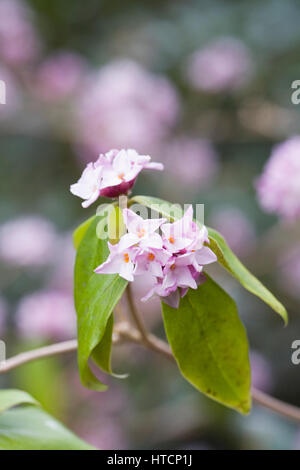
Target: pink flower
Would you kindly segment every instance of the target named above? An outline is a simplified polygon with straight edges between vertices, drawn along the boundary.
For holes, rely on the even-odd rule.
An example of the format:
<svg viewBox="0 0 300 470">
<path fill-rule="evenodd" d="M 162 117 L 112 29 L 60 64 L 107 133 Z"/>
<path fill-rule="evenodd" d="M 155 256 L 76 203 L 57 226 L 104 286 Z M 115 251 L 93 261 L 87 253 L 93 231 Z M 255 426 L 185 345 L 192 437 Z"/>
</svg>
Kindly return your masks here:
<svg viewBox="0 0 300 470">
<path fill-rule="evenodd" d="M 135 267 L 134 263 L 135 257 L 137 250 L 135 247 L 129 247 L 125 250 L 120 250 L 120 243 L 115 245 L 108 243 L 110 254 L 107 260 L 93 271 L 98 274 L 113 274 L 118 273 L 122 277 L 127 280 L 132 282 L 134 279 L 133 275 Z"/>
<path fill-rule="evenodd" d="M 255 241 L 255 228 L 245 213 L 237 207 L 229 206 L 220 207 L 216 212 L 214 212 L 211 218 L 211 225 L 221 232 L 228 242 L 233 251 L 238 255 L 248 255 L 254 247 Z"/>
<path fill-rule="evenodd" d="M 297 220 L 300 216 L 300 136 L 295 136 L 274 147 L 269 160 L 266 165 L 262 174 L 256 183 L 256 187 L 259 201 L 263 209 L 269 212 L 274 213 L 286 220 Z"/>
<path fill-rule="evenodd" d="M 112 150 L 105 154 L 101 154 L 96 162 L 88 164 L 81 177 L 76 184 L 71 185 L 70 190 L 73 194 L 86 200 L 82 204 L 83 207 L 87 207 L 93 203 L 99 196 L 110 197 L 117 197 L 122 194 L 126 194 L 132 188 L 139 173 L 144 169 L 150 169 L 163 170 L 163 165 L 159 163 L 151 162 L 151 157 L 140 155 L 132 148 L 127 150 Z"/>
<path fill-rule="evenodd" d="M 82 83 L 85 76 L 86 66 L 82 58 L 73 52 L 62 51 L 48 58 L 41 64 L 37 70 L 33 92 L 42 100 L 48 102 L 54 102 L 68 98 L 76 92 Z"/>
<path fill-rule="evenodd" d="M 299 288 L 300 282 L 300 245 L 294 245 L 285 250 L 279 259 L 278 268 L 277 270 L 278 274 L 278 283 L 288 294 L 297 299 L 300 299 L 300 292 Z"/>
<path fill-rule="evenodd" d="M 22 109 L 22 97 L 19 85 L 18 84 L 14 75 L 10 72 L 8 68 L 3 65 L 0 60 L 0 80 L 3 80 L 5 84 L 6 104 L 4 105 L 0 104 L 0 123 L 4 120 L 8 120 L 12 121 L 16 116 Z"/>
<path fill-rule="evenodd" d="M 189 288 L 197 289 L 197 286 L 205 280 L 202 274 L 203 266 L 215 262 L 218 257 L 204 244 L 209 242 L 206 226 L 199 227 L 193 220 L 193 210 L 191 205 L 182 218 L 173 224 L 164 223 L 165 219 L 143 219 L 132 211 L 127 209 L 122 210 L 128 232 L 122 236 L 118 244 L 114 245 L 109 244 L 110 254 L 107 260 L 94 271 L 99 274 L 103 273 L 110 274 L 117 273 L 132 283 L 134 276 L 144 274 L 152 277 L 153 282 L 150 291 L 140 300 L 145 301 L 154 295 L 162 297 L 164 301 L 175 308 L 179 306 L 179 298 L 184 296 Z M 163 238 L 157 231 L 160 227 L 163 233 Z"/>
<path fill-rule="evenodd" d="M 77 144 L 87 150 L 92 154 L 112 147 L 145 149 L 149 150 L 164 137 L 167 135 L 177 120 L 179 108 L 179 102 L 177 94 L 172 85 L 166 78 L 152 74 L 137 63 L 130 60 L 117 60 L 101 68 L 98 73 L 90 77 L 90 83 L 86 86 L 78 100 L 74 131 Z"/>
<path fill-rule="evenodd" d="M 163 268 L 171 257 L 171 255 L 167 250 L 154 248 L 149 248 L 147 249 L 143 249 L 138 252 L 135 258 L 135 266 L 134 275 L 136 275 L 148 273 L 155 277 L 163 278 Z"/>
<path fill-rule="evenodd" d="M 252 72 L 253 66 L 249 51 L 246 46 L 242 42 L 235 38 L 228 37 L 220 38 L 203 48 L 195 52 L 189 59 L 187 69 L 187 76 L 188 80 L 193 87 L 202 91 L 215 93 L 225 91 L 232 91 L 243 87 L 247 82 Z"/>
<path fill-rule="evenodd" d="M 89 163 L 83 172 L 78 182 L 70 186 L 71 193 L 85 200 L 82 204 L 83 207 L 86 208 L 96 201 L 100 195 L 100 189 L 102 170 L 101 166 L 96 167 L 94 163 Z"/>
<path fill-rule="evenodd" d="M 22 299 L 17 308 L 16 317 L 16 321 L 19 332 L 23 337 L 32 339 L 36 338 L 45 339 L 67 339 L 75 335 L 76 329 L 76 317 L 72 295 L 67 294 L 56 290 L 44 290 L 28 295 Z"/>
<path fill-rule="evenodd" d="M 145 220 L 141 217 L 136 214 L 132 211 L 128 209 L 124 209 L 123 212 L 124 221 L 127 227 L 128 233 L 123 236 L 120 242 L 120 246 L 124 249 L 130 246 L 138 244 L 141 249 L 149 248 L 153 248 L 162 249 L 162 240 L 160 236 L 156 231 L 165 221 L 167 219 L 149 219 Z"/>
<path fill-rule="evenodd" d="M 162 287 L 166 289 L 174 289 L 178 287 L 190 287 L 194 289 L 197 289 L 197 284 L 189 268 L 189 266 L 193 264 L 193 253 L 186 253 L 181 255 L 175 256 L 169 260 L 164 268 L 164 278 L 163 282 Z M 202 266 L 200 269 L 202 270 Z"/>
<path fill-rule="evenodd" d="M 197 249 L 198 246 L 202 246 L 204 242 L 208 242 L 208 236 L 206 227 L 204 225 L 200 230 L 197 225 L 193 220 L 193 209 L 190 205 L 183 217 L 177 221 L 173 223 L 164 224 L 162 227 L 164 246 L 172 253 L 179 252 L 188 248 L 193 245 L 192 249 Z"/>
<path fill-rule="evenodd" d="M 32 13 L 26 4 L 19 0 L 0 0 L 0 57 L 7 63 L 11 65 L 22 65 L 28 61 L 32 61 L 37 55 L 40 48 L 39 40 L 33 26 L 31 13 Z"/>
<path fill-rule="evenodd" d="M 218 171 L 218 157 L 214 148 L 210 142 L 203 139 L 193 138 L 186 136 L 180 136 L 170 141 L 166 144 L 162 146 L 161 153 L 169 174 L 185 191 L 190 190 L 198 190 L 200 186 L 208 186 L 214 179 Z"/>
<path fill-rule="evenodd" d="M 0 257 L 8 264 L 19 266 L 42 266 L 48 263 L 52 260 L 57 238 L 54 228 L 50 222 L 38 216 L 23 216 L 4 223 L 0 228 Z"/>
</svg>

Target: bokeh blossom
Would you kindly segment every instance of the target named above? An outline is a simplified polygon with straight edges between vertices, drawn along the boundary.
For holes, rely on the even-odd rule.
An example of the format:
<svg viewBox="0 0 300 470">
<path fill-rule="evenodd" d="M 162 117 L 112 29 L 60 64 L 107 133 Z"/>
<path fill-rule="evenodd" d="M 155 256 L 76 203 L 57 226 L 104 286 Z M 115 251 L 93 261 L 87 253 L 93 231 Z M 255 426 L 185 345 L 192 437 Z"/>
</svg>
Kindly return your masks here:
<svg viewBox="0 0 300 470">
<path fill-rule="evenodd" d="M 126 150 L 112 150 L 105 154 L 101 154 L 96 162 L 88 164 L 78 182 L 70 186 L 70 190 L 73 194 L 85 200 L 81 205 L 86 208 L 91 205 L 99 196 L 112 197 L 117 197 L 122 194 L 126 194 L 132 188 L 139 173 L 144 169 L 148 169 L 163 170 L 163 164 L 152 162 L 150 156 L 139 155 L 135 150 L 131 149 Z"/>
<path fill-rule="evenodd" d="M 244 86 L 247 82 L 252 71 L 252 62 L 249 51 L 243 42 L 235 38 L 228 37 L 218 38 L 218 39 L 193 53 L 188 60 L 187 69 L 187 78 L 190 84 L 196 89 L 206 92 L 213 92 L 213 93 L 236 90 Z"/>
<path fill-rule="evenodd" d="M 145 147 L 148 151 L 167 134 L 176 121 L 179 109 L 179 104 L 176 92 L 171 84 L 166 78 L 152 74 L 135 62 L 128 60 L 120 60 L 111 63 L 100 69 L 99 73 L 92 76 L 78 100 L 77 105 L 75 132 L 75 138 L 80 146 L 92 154 L 104 152 L 109 148 L 136 148 L 140 150 Z"/>
<path fill-rule="evenodd" d="M 21 267 L 34 266 L 41 266 L 49 263 L 52 259 L 55 248 L 57 237 L 54 227 L 48 220 L 38 216 L 24 216 L 9 221 L 0 226 L 0 258 L 8 264 Z"/>
<path fill-rule="evenodd" d="M 250 356 L 251 369 L 252 383 L 253 387 L 255 387 L 263 391 L 268 392 L 272 389 L 273 381 L 271 364 L 257 351 L 251 351 Z"/>
<path fill-rule="evenodd" d="M 22 97 L 20 89 L 14 76 L 7 67 L 0 59 L 0 80 L 4 81 L 5 85 L 5 91 L 6 105 L 1 105 L 0 116 L 0 121 L 5 120 L 13 119 L 18 111 L 20 110 L 22 103 Z"/>
<path fill-rule="evenodd" d="M 278 275 L 278 282 L 280 286 L 284 288 L 287 293 L 296 299 L 300 299 L 300 245 L 296 245 L 291 247 L 283 252 L 280 257 L 278 263 L 278 267 L 277 271 Z"/>
<path fill-rule="evenodd" d="M 39 39 L 33 25 L 32 16 L 32 12 L 26 4 L 20 0 L 0 0 L 0 58 L 5 62 L 11 65 L 24 65 L 26 62 L 31 61 L 36 58 L 40 48 Z"/>
<path fill-rule="evenodd" d="M 218 171 L 218 158 L 215 150 L 210 142 L 202 139 L 182 136 L 171 140 L 162 147 L 162 157 L 168 170 L 168 174 L 180 184 L 186 188 L 199 189 L 199 186 L 207 186 L 212 182 Z"/>
<path fill-rule="evenodd" d="M 275 146 L 261 176 L 256 183 L 256 187 L 259 201 L 261 206 L 265 211 L 276 214 L 283 219 L 292 221 L 300 217 L 300 136 L 294 136 Z"/>
<path fill-rule="evenodd" d="M 245 256 L 249 254 L 254 247 L 256 237 L 254 227 L 250 220 L 247 216 L 245 212 L 236 207 L 230 206 L 219 207 L 216 211 L 214 211 L 210 218 L 210 225 L 219 231 L 225 238 L 230 245 L 231 249 L 239 256 Z"/>
<path fill-rule="evenodd" d="M 40 100 L 47 102 L 55 102 L 69 98 L 77 92 L 82 84 L 83 84 L 86 73 L 86 65 L 83 59 L 78 55 L 69 51 L 61 51 L 45 59 L 39 66 L 36 73 L 33 85 L 33 91 Z"/>
<path fill-rule="evenodd" d="M 117 273 L 128 281 L 132 282 L 136 276 L 143 274 L 152 275 L 153 283 L 150 290 L 142 300 L 146 301 L 154 295 L 162 297 L 165 302 L 175 308 L 179 305 L 180 296 L 184 296 L 189 288 L 196 289 L 199 283 L 206 281 L 203 275 L 203 266 L 217 261 L 216 255 L 204 244 L 209 242 L 206 226 L 199 227 L 193 220 L 193 210 L 191 205 L 182 218 L 173 223 L 165 223 L 165 219 L 143 219 L 127 208 L 123 210 L 124 221 L 129 232 L 122 236 L 118 244 L 113 245 L 109 244 L 110 254 L 107 260 L 94 270 L 99 274 L 110 274 Z M 162 235 L 156 232 L 160 227 Z"/>
<path fill-rule="evenodd" d="M 16 313 L 16 323 L 20 335 L 27 339 L 60 340 L 72 338 L 76 332 L 76 316 L 74 308 L 73 296 L 58 290 L 43 290 L 31 294 L 23 298 L 18 305 Z"/>
</svg>

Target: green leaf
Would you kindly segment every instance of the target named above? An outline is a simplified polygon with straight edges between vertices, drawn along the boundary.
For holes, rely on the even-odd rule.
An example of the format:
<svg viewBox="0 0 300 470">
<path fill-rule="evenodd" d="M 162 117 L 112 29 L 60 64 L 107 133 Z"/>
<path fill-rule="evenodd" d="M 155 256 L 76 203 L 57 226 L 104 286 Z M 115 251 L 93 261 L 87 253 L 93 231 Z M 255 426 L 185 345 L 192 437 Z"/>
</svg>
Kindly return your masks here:
<svg viewBox="0 0 300 470">
<path fill-rule="evenodd" d="M 100 343 L 93 349 L 92 357 L 94 361 L 101 369 L 110 374 L 114 375 L 112 371 L 111 364 L 111 356 L 112 342 L 113 326 L 114 322 L 113 319 L 113 315 L 110 315 L 109 319 L 108 319 L 104 334 Z"/>
<path fill-rule="evenodd" d="M 182 217 L 184 213 L 182 208 L 180 204 L 173 204 L 169 202 L 155 197 L 141 196 L 134 196 L 130 201 L 130 206 L 135 203 L 145 206 L 154 210 L 172 221 L 177 220 Z"/>
<path fill-rule="evenodd" d="M 92 216 L 77 227 L 73 233 L 73 244 L 75 249 L 77 250 L 85 234 L 91 223 L 92 223 L 96 216 Z"/>
<path fill-rule="evenodd" d="M 23 391 L 15 389 L 8 389 L 4 390 L 0 390 L 0 413 L 1 413 L 17 405 L 26 403 L 27 404 L 33 404 L 38 405 L 38 402 L 32 397 L 27 393 Z"/>
<path fill-rule="evenodd" d="M 0 450 L 93 450 L 94 448 L 80 439 L 50 415 L 41 409 L 30 405 L 29 406 L 8 410 L 4 412 L 0 415 Z"/>
<path fill-rule="evenodd" d="M 109 339 L 111 326 L 108 322 L 115 306 L 121 297 L 128 283 L 118 275 L 111 275 L 97 274 L 93 272 L 95 268 L 107 259 L 109 252 L 107 244 L 107 239 L 99 239 L 96 233 L 97 229 L 97 225 L 103 223 L 103 218 L 96 217 L 90 224 L 78 248 L 75 266 L 74 293 L 77 316 L 78 338 L 78 358 L 79 370 L 82 383 L 89 388 L 97 390 L 105 390 L 107 387 L 98 380 L 91 371 L 88 365 L 88 361 L 91 356 L 97 361 L 97 364 L 107 371 L 110 367 L 109 363 L 110 359 L 111 339 Z M 104 339 L 102 347 L 99 346 Z"/>
<path fill-rule="evenodd" d="M 248 354 L 248 344 L 245 329 L 239 318 L 235 303 L 225 291 L 206 275 L 207 279 L 205 283 L 199 286 L 197 290 L 190 289 L 186 295 L 181 301 L 178 309 L 174 309 L 162 302 L 163 317 L 167 337 L 180 370 L 184 377 L 199 390 L 211 398 L 244 414 L 248 413 L 251 407 L 250 384 L 250 368 Z"/>
<path fill-rule="evenodd" d="M 210 241 L 210 248 L 214 251 L 218 258 L 218 262 L 230 272 L 241 284 L 246 289 L 258 297 L 272 308 L 277 313 L 281 316 L 287 325 L 288 317 L 286 309 L 266 287 L 245 267 L 231 250 L 221 234 L 212 229 L 208 228 L 208 230 Z M 177 204 L 174 209 L 172 204 L 157 198 L 142 196 L 137 196 L 131 199 L 131 203 L 137 203 L 152 208 L 171 220 L 177 220 L 183 215 L 183 211 L 179 209 Z"/>
</svg>

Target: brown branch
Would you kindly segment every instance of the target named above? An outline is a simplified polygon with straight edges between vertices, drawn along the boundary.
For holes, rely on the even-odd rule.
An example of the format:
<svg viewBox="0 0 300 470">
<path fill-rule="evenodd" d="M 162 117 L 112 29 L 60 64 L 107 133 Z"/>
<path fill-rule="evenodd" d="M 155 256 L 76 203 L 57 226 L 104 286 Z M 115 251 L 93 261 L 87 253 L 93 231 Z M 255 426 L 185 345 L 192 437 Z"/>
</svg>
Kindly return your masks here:
<svg viewBox="0 0 300 470">
<path fill-rule="evenodd" d="M 0 361 L 0 373 L 6 372 L 26 363 L 34 361 L 40 359 L 53 356 L 67 353 L 76 350 L 78 345 L 77 340 L 72 340 L 54 344 L 25 352 L 16 355 L 4 361 Z"/>
<path fill-rule="evenodd" d="M 54 344 L 16 355 L 7 360 L 0 363 L 0 373 L 4 373 L 26 363 L 44 358 L 71 352 L 77 350 L 77 340 L 72 340 Z M 152 334 L 147 334 L 147 342 L 145 342 L 141 334 L 138 330 L 134 329 L 127 323 L 119 323 L 116 327 L 113 337 L 113 343 L 118 344 L 126 341 L 141 345 L 158 353 L 164 356 L 175 363 L 175 359 L 168 344 Z M 274 398 L 259 390 L 252 388 L 252 397 L 254 402 L 287 418 L 300 422 L 300 408 L 286 403 Z"/>
<path fill-rule="evenodd" d="M 149 342 L 148 341 L 148 333 L 145 326 L 143 321 L 139 314 L 134 302 L 132 288 L 131 289 L 131 284 L 129 283 L 126 288 L 126 289 L 125 293 L 130 312 L 132 319 L 134 323 L 141 335 L 145 343 Z"/>
</svg>

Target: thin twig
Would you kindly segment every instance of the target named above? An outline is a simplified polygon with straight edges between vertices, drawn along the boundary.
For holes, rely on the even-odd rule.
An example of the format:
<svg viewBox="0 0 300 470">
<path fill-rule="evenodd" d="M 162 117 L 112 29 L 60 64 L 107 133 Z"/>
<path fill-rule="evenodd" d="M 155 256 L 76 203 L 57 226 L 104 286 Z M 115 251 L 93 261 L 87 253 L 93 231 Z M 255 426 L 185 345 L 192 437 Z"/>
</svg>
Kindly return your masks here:
<svg viewBox="0 0 300 470">
<path fill-rule="evenodd" d="M 72 340 L 54 344 L 25 352 L 16 355 L 4 361 L 0 361 L 0 373 L 3 373 L 15 368 L 26 363 L 34 361 L 39 359 L 53 356 L 67 353 L 76 350 L 78 345 L 77 340 Z"/>
<path fill-rule="evenodd" d="M 143 321 L 139 314 L 134 302 L 132 288 L 131 289 L 131 284 L 129 283 L 126 288 L 125 292 L 130 312 L 134 323 L 140 333 L 142 337 L 145 342 L 148 342 L 148 333 Z"/>
<path fill-rule="evenodd" d="M 26 363 L 44 358 L 71 352 L 77 350 L 77 340 L 71 340 L 36 349 L 16 355 L 7 360 L 0 363 L 0 373 L 4 373 Z M 118 344 L 126 341 L 138 344 L 157 352 L 174 362 L 176 362 L 168 344 L 152 334 L 147 334 L 147 342 L 145 342 L 140 332 L 126 323 L 120 323 L 117 327 L 113 339 L 114 344 Z M 300 408 L 286 403 L 274 398 L 259 390 L 252 388 L 252 397 L 254 402 L 287 418 L 300 422 Z"/>
<path fill-rule="evenodd" d="M 300 408 L 289 404 L 275 398 L 255 388 L 252 388 L 252 395 L 253 401 L 260 405 L 269 409 L 286 417 L 295 421 L 300 422 Z"/>
</svg>

